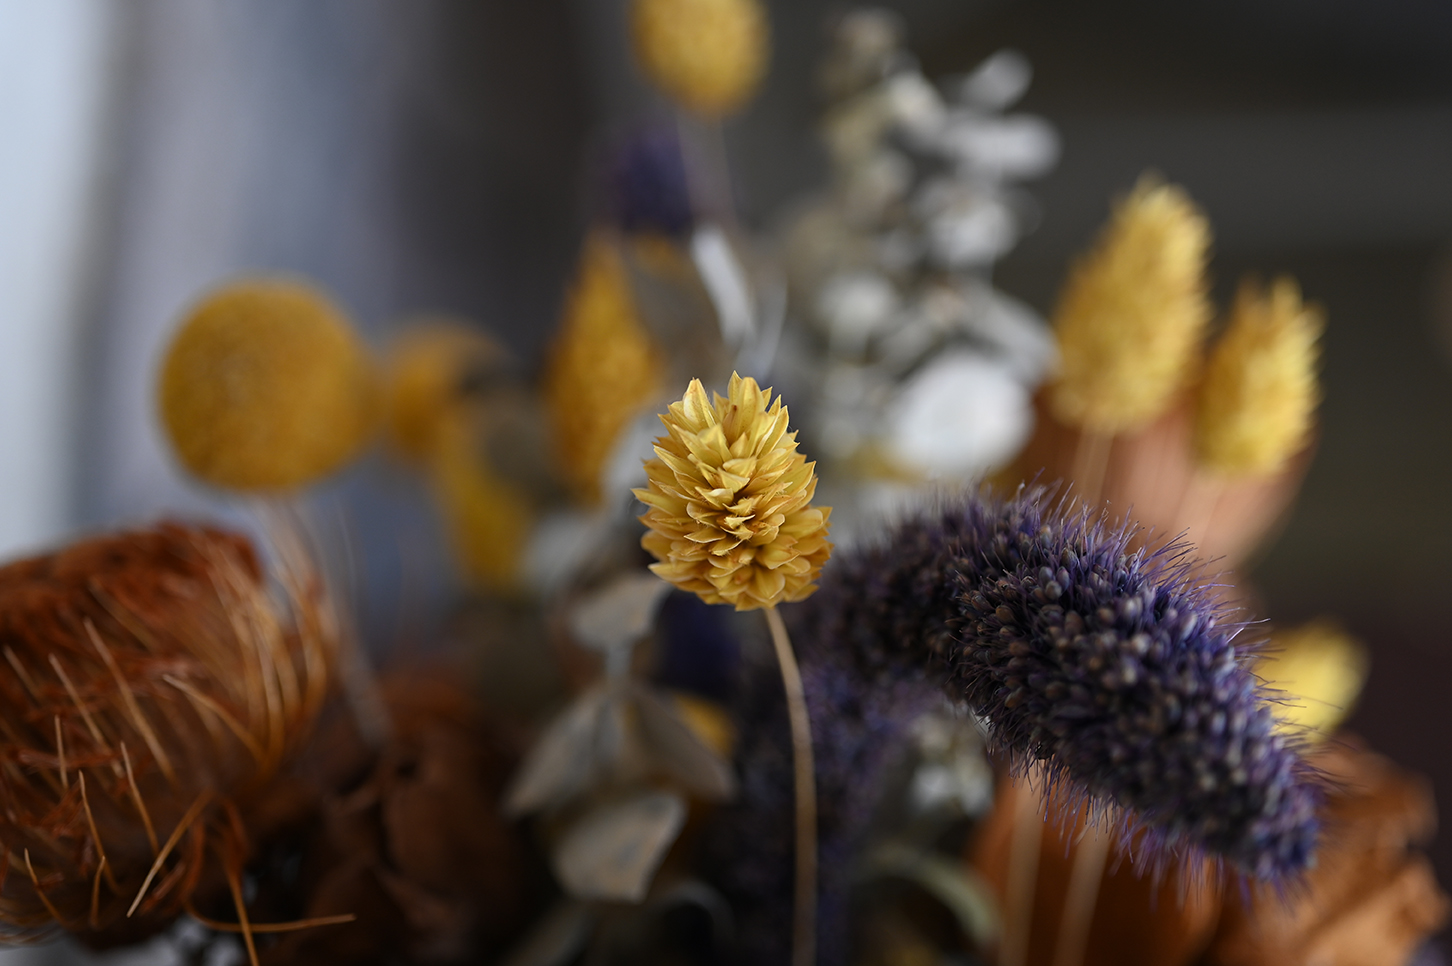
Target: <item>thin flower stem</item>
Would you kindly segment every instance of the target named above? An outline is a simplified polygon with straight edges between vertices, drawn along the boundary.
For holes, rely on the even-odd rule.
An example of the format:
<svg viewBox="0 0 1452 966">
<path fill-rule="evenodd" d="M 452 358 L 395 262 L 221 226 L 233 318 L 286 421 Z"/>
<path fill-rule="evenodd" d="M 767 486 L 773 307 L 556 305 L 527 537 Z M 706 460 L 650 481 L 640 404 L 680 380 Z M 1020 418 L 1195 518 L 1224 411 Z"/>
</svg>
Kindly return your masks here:
<svg viewBox="0 0 1452 966">
<path fill-rule="evenodd" d="M 1013 812 L 1002 936 L 999 961 L 1002 966 L 1024 966 L 1027 960 L 1044 823 L 1038 792 L 1034 789 L 1027 774 L 1018 778 Z"/>
<path fill-rule="evenodd" d="M 1071 472 L 1074 485 L 1078 488 L 1082 501 L 1087 505 L 1094 505 L 1101 501 L 1113 438 L 1110 434 L 1082 428 L 1075 447 Z"/>
<path fill-rule="evenodd" d="M 1110 837 L 1107 833 L 1089 826 L 1081 839 L 1072 861 L 1069 886 L 1061 916 L 1052 966 L 1082 966 L 1109 850 Z"/>
<path fill-rule="evenodd" d="M 811 732 L 801 676 L 785 626 L 776 608 L 772 605 L 764 610 L 783 678 L 791 729 L 795 782 L 796 828 L 795 895 L 792 966 L 812 966 L 815 962 L 817 895 L 817 809 Z"/>
</svg>

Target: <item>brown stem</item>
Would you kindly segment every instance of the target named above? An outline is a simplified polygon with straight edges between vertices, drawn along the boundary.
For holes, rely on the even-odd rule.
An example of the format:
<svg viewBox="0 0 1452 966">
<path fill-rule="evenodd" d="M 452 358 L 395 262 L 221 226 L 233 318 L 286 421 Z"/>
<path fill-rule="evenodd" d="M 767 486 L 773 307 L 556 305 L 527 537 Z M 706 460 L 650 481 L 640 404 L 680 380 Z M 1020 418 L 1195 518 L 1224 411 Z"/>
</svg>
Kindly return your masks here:
<svg viewBox="0 0 1452 966">
<path fill-rule="evenodd" d="M 1113 437 L 1109 434 L 1084 428 L 1080 430 L 1074 453 L 1071 472 L 1073 481 L 1086 505 L 1093 505 L 1101 502 Z"/>
<path fill-rule="evenodd" d="M 812 966 L 815 962 L 817 895 L 817 809 L 811 732 L 801 676 L 785 626 L 776 608 L 772 606 L 764 610 L 783 678 L 791 730 L 795 783 L 796 829 L 795 895 L 792 966 Z"/>
<path fill-rule="evenodd" d="M 1109 835 L 1089 825 L 1082 837 L 1072 861 L 1069 886 L 1062 912 L 1052 966 L 1082 966 L 1109 849 Z"/>
<path fill-rule="evenodd" d="M 1028 775 L 1016 779 L 1020 786 L 1014 799 L 1015 805 L 1009 851 L 1008 870 L 999 961 L 1000 966 L 1024 966 L 1027 960 L 1044 822 L 1040 806 L 1040 797 L 1030 783 Z"/>
</svg>

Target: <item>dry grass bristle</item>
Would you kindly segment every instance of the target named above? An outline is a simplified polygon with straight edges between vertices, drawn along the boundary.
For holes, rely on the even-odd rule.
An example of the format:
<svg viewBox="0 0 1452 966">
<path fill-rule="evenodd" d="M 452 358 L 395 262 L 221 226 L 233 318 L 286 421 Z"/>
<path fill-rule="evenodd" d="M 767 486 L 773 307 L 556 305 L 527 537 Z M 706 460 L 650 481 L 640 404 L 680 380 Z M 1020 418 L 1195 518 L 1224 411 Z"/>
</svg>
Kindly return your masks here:
<svg viewBox="0 0 1452 966">
<path fill-rule="evenodd" d="M 338 635 L 322 584 L 295 547 L 278 543 L 279 566 L 270 578 L 246 538 L 209 528 L 170 524 L 86 540 L 58 552 L 0 567 L 0 838 L 4 867 L 21 874 L 0 875 L 0 924 L 11 941 L 37 938 L 57 927 L 100 936 L 114 928 L 133 936 L 161 928 L 184 909 L 200 884 L 239 874 L 248 849 L 235 814 L 256 799 L 310 731 L 324 700 Z"/>
</svg>

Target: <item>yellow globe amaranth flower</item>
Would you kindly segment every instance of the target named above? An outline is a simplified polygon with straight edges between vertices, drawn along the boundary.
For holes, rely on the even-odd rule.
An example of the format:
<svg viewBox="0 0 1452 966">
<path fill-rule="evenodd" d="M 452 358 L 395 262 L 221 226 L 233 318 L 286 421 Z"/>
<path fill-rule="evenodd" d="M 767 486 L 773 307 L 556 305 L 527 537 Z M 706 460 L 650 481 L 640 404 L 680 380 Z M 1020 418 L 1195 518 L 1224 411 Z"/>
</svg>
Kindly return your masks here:
<svg viewBox="0 0 1452 966">
<path fill-rule="evenodd" d="M 1257 661 L 1256 671 L 1271 688 L 1283 692 L 1285 703 L 1277 710 L 1281 730 L 1323 738 L 1333 733 L 1350 712 L 1365 683 L 1369 660 L 1364 646 L 1334 621 L 1322 618 L 1272 635 L 1272 648 Z"/>
<path fill-rule="evenodd" d="M 710 603 L 731 603 L 738 610 L 750 610 L 803 599 L 816 589 L 814 581 L 832 549 L 827 537 L 830 508 L 811 506 L 816 487 L 815 466 L 797 451 L 796 432 L 788 432 L 788 411 L 753 379 L 733 374 L 726 397 L 709 398 L 699 380 L 692 380 L 683 398 L 660 417 L 669 434 L 656 440 L 656 458 L 646 462 L 648 486 L 633 492 L 650 509 L 641 519 L 649 528 L 641 543 L 659 561 L 650 568 L 662 578 Z"/>
<path fill-rule="evenodd" d="M 212 292 L 190 311 L 174 336 L 162 362 L 157 385 L 160 419 L 182 463 L 200 479 L 237 490 L 281 490 L 313 482 L 349 462 L 371 438 L 377 423 L 377 376 L 372 358 L 342 312 L 321 291 L 300 282 L 272 279 L 251 279 L 228 284 Z"/>
<path fill-rule="evenodd" d="M 1275 281 L 1268 293 L 1249 283 L 1241 286 L 1228 327 L 1210 356 L 1199 392 L 1196 443 L 1198 459 L 1207 468 L 1226 475 L 1271 474 L 1308 443 L 1319 398 L 1317 373 L 1320 336 L 1324 328 L 1324 316 L 1319 307 L 1304 305 L 1297 282 L 1283 277 Z"/>
<path fill-rule="evenodd" d="M 634 0 L 631 12 L 631 27 L 636 58 L 651 81 L 687 109 L 706 116 L 721 116 L 736 110 L 752 95 L 764 76 L 769 56 L 770 31 L 766 13 L 759 0 Z"/>
<path fill-rule="evenodd" d="M 590 504 L 599 503 L 601 473 L 622 429 L 659 393 L 666 363 L 641 322 L 622 256 L 608 236 L 597 232 L 587 239 L 575 281 L 567 301 L 563 322 L 547 361 L 542 387 L 561 473 L 578 499 Z"/>
<path fill-rule="evenodd" d="M 1139 428 L 1162 414 L 1185 384 L 1197 361 L 1203 333 L 1212 313 L 1206 291 L 1205 268 L 1211 236 L 1208 222 L 1182 189 L 1144 178 L 1118 206 L 1093 249 L 1074 266 L 1055 313 L 1054 324 L 1060 355 L 1059 371 L 1048 396 L 1051 410 L 1062 422 L 1111 436 Z"/>
<path fill-rule="evenodd" d="M 385 413 L 390 442 L 400 455 L 415 462 L 425 462 L 437 451 L 447 423 L 467 401 L 464 383 L 472 374 L 502 362 L 503 352 L 499 344 L 477 328 L 462 321 L 433 319 L 411 324 L 402 331 L 389 350 L 386 361 Z"/>
</svg>

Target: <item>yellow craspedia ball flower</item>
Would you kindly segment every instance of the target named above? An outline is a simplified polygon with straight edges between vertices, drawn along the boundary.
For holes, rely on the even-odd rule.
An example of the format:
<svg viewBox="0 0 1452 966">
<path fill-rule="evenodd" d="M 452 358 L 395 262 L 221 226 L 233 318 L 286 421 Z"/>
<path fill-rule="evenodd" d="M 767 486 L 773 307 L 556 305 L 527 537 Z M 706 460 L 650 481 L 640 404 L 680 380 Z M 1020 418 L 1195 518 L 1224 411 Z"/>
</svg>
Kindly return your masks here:
<svg viewBox="0 0 1452 966">
<path fill-rule="evenodd" d="M 660 561 L 650 568 L 662 578 L 710 603 L 731 603 L 739 610 L 750 610 L 803 599 L 816 589 L 814 582 L 832 547 L 827 538 L 830 509 L 811 506 L 816 484 L 814 468 L 797 449 L 796 433 L 788 431 L 788 411 L 753 379 L 733 374 L 726 397 L 709 398 L 699 380 L 692 380 L 683 398 L 660 417 L 669 434 L 656 440 L 656 458 L 645 463 L 649 485 L 633 492 L 650 509 L 641 519 L 649 528 L 641 544 Z"/>
<path fill-rule="evenodd" d="M 327 475 L 355 457 L 373 433 L 376 422 L 377 379 L 372 358 L 341 311 L 321 291 L 300 282 L 270 279 L 234 282 L 211 293 L 189 312 L 165 353 L 157 383 L 161 421 L 182 463 L 201 480 L 237 490 L 278 490 L 302 486 Z"/>
<path fill-rule="evenodd" d="M 552 429 L 560 471 L 579 500 L 591 504 L 599 502 L 601 473 L 620 433 L 660 391 L 665 362 L 641 322 L 622 256 L 612 241 L 601 232 L 588 237 L 574 284 L 568 297 L 563 321 L 546 364 L 543 393 Z"/>
<path fill-rule="evenodd" d="M 769 54 L 769 23 L 760 0 L 634 0 L 631 12 L 632 37 L 637 60 L 652 82 L 687 109 L 708 116 L 721 116 L 736 110 L 753 94 L 765 72 Z"/>
<path fill-rule="evenodd" d="M 1365 681 L 1369 661 L 1364 647 L 1333 620 L 1320 619 L 1287 631 L 1275 633 L 1272 638 L 1272 649 L 1258 661 L 1256 670 L 1271 688 L 1284 692 L 1285 704 L 1278 709 L 1282 730 L 1322 737 L 1332 734 L 1352 709 Z"/>
<path fill-rule="evenodd" d="M 1242 285 L 1227 329 L 1210 356 L 1199 393 L 1196 442 L 1199 459 L 1207 468 L 1229 475 L 1272 474 L 1308 442 L 1319 397 L 1316 371 L 1324 316 L 1317 307 L 1304 305 L 1298 285 L 1290 278 L 1279 278 L 1267 293 L 1252 284 Z"/>
<path fill-rule="evenodd" d="M 1096 245 L 1072 270 L 1053 320 L 1061 364 L 1048 398 L 1054 414 L 1065 423 L 1108 435 L 1138 429 L 1161 414 L 1184 384 L 1196 362 L 1203 332 L 1211 314 L 1204 275 L 1210 238 L 1209 223 L 1181 188 L 1144 179 L 1118 206 Z"/>
<path fill-rule="evenodd" d="M 456 321 L 433 320 L 406 327 L 390 348 L 386 361 L 384 407 L 389 439 L 396 450 L 407 458 L 422 463 L 438 450 L 441 432 L 460 406 L 466 404 L 466 380 L 500 362 L 504 354 L 497 343 L 475 327 Z"/>
</svg>

